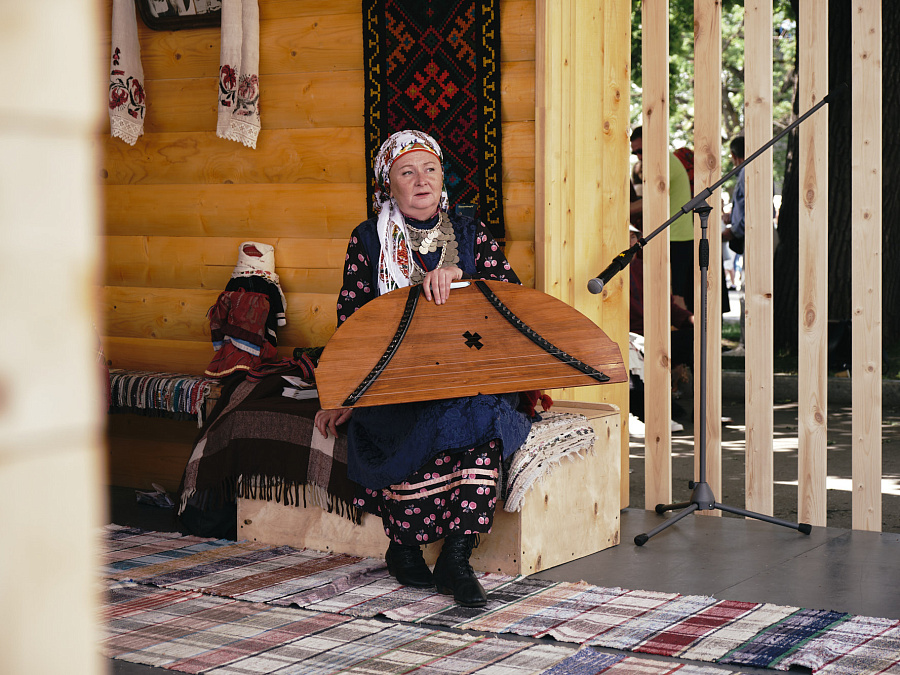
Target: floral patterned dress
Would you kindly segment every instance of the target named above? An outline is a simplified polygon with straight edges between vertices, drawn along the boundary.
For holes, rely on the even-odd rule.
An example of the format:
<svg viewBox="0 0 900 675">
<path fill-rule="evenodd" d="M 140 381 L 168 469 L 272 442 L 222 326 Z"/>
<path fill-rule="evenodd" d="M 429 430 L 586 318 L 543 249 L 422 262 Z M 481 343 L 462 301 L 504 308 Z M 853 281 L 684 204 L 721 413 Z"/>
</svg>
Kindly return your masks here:
<svg viewBox="0 0 900 675">
<path fill-rule="evenodd" d="M 517 410 L 518 394 L 507 394 L 354 409 L 348 430 L 349 476 L 360 485 L 354 504 L 382 518 L 386 535 L 399 544 L 414 545 L 435 541 L 452 534 L 489 533 L 492 527 L 501 459 L 518 449 L 530 430 L 530 418 Z M 356 228 L 350 238 L 345 261 L 344 280 L 337 306 L 338 324 L 377 295 L 377 263 L 380 250 L 374 217 Z M 451 216 L 460 259 L 457 263 L 467 277 L 492 279 L 520 283 L 500 248 L 482 223 L 463 217 Z M 441 256 L 439 251 L 420 256 L 416 254 L 416 263 L 425 271 L 435 268 Z M 427 222 L 408 221 L 408 225 L 427 230 L 437 223 L 437 217 Z"/>
</svg>

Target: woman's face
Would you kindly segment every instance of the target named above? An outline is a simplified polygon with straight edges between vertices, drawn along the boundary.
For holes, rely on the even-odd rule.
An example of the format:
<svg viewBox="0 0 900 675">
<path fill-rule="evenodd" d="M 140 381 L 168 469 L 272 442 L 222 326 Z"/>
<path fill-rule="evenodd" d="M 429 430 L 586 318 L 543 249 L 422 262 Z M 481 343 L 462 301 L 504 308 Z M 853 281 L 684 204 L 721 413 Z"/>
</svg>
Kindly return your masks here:
<svg viewBox="0 0 900 675">
<path fill-rule="evenodd" d="M 393 164 L 389 173 L 391 194 L 404 214 L 419 220 L 426 220 L 435 214 L 440 202 L 443 183 L 442 167 L 437 156 L 428 151 L 413 151 L 400 156 Z"/>
</svg>

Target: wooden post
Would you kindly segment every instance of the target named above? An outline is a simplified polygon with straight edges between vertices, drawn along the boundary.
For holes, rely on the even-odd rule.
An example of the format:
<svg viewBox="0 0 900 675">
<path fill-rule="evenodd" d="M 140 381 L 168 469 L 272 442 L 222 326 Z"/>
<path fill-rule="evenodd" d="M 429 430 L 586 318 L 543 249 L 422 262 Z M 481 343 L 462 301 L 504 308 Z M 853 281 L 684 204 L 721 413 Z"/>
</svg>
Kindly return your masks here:
<svg viewBox="0 0 900 675">
<path fill-rule="evenodd" d="M 745 234 L 746 380 L 746 472 L 745 504 L 748 510 L 771 515 L 774 507 L 773 484 L 774 479 L 773 444 L 774 423 L 773 404 L 773 287 L 772 152 L 771 147 L 745 169 L 746 219 Z M 745 4 L 745 132 L 747 157 L 772 138 L 772 0 L 747 0 Z"/>
<path fill-rule="evenodd" d="M 694 194 L 698 193 L 721 179 L 721 88 L 720 77 L 722 57 L 721 42 L 721 3 L 717 0 L 694 0 L 695 43 L 694 104 L 695 113 L 694 130 Z M 695 265 L 695 287 L 702 283 L 708 283 L 706 447 L 706 479 L 714 495 L 721 500 L 722 490 L 721 433 L 722 395 L 721 379 L 722 287 L 721 190 L 717 190 L 707 201 L 713 209 L 708 218 L 709 255 L 710 261 L 707 280 L 700 278 L 699 265 Z M 699 294 L 695 294 L 695 409 L 694 413 L 695 429 L 700 429 L 700 415 L 698 389 L 700 360 L 699 341 L 700 320 L 699 313 Z M 695 478 L 699 471 L 699 434 L 695 434 Z M 701 237 L 699 217 L 695 217 L 695 242 Z M 702 513 L 719 516 L 721 512 L 715 510 Z"/>
<path fill-rule="evenodd" d="M 628 246 L 627 231 L 628 114 L 630 10 L 628 2 L 613 3 L 539 0 L 536 4 L 535 204 L 536 208 L 535 259 L 535 287 L 570 304 L 597 323 L 620 347 L 624 359 L 628 357 L 628 272 L 617 275 L 598 296 L 588 292 L 586 283 Z M 553 392 L 557 398 L 612 403 L 619 407 L 625 428 L 628 415 L 628 392 L 627 383 Z M 628 505 L 628 434 L 622 433 L 622 506 Z"/>
<path fill-rule="evenodd" d="M 97 336 L 91 324 L 96 315 L 93 289 L 99 253 L 95 137 L 107 94 L 97 66 L 110 55 L 100 56 L 99 3 L 88 0 L 53 3 L 4 3 L 0 40 L 0 59 L 15 76 L 8 78 L 0 128 L 0 206 L 7 256 L 0 272 L 1 335 L 5 347 L 0 354 L 0 522 L 2 597 L 0 673 L 105 673 L 99 652 L 100 528 L 106 493 L 101 480 L 102 371 L 97 361 Z M 77 73 L 76 77 L 57 77 L 52 87 L 46 87 L 48 73 Z"/>
<path fill-rule="evenodd" d="M 826 105 L 799 127 L 799 193 L 801 198 L 798 227 L 799 248 L 798 431 L 798 520 L 816 526 L 825 526 L 827 518 L 826 480 L 827 476 L 827 292 L 828 226 L 827 190 L 828 186 L 828 111 Z M 801 0 L 799 7 L 800 101 L 801 114 L 823 99 L 828 87 L 828 15 L 816 0 Z"/>
<path fill-rule="evenodd" d="M 853 478 L 852 529 L 882 531 L 881 485 L 882 465 L 882 308 L 881 304 L 882 270 L 882 11 L 881 0 L 854 0 L 852 8 L 852 67 L 853 101 L 851 170 L 852 190 L 852 394 L 853 416 L 852 470 Z"/>
<path fill-rule="evenodd" d="M 670 302 L 671 282 L 669 259 L 669 232 L 667 228 L 644 247 L 644 269 L 655 271 L 644 276 L 644 300 L 645 358 L 644 365 L 646 400 L 645 411 L 645 508 L 652 509 L 659 503 L 670 503 L 672 498 L 671 435 L 671 398 L 668 394 L 671 390 Z M 643 219 L 645 236 L 670 218 L 669 180 L 668 106 L 669 102 L 668 83 L 668 1 L 646 1 L 642 2 L 643 116 Z"/>
</svg>

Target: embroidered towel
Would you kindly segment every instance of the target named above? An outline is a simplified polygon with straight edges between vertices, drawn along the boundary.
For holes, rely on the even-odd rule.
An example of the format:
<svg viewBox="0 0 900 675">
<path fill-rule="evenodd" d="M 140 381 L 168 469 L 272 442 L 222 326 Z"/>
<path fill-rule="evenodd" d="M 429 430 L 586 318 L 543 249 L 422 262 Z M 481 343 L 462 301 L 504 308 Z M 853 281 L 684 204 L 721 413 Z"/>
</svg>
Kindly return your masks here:
<svg viewBox="0 0 900 675">
<path fill-rule="evenodd" d="M 255 148 L 258 134 L 260 129 L 258 64 L 259 60 L 259 10 L 257 0 L 224 0 L 222 10 L 222 27 L 219 84 L 217 136 L 230 140 L 241 142 L 248 147 Z"/>
<path fill-rule="evenodd" d="M 144 77 L 140 56 L 135 5 L 134 0 L 113 0 L 112 13 L 112 26 L 111 61 L 108 105 L 112 138 L 118 137 L 130 145 L 134 145 L 143 132 L 145 109 L 145 93 L 143 87 Z"/>
</svg>

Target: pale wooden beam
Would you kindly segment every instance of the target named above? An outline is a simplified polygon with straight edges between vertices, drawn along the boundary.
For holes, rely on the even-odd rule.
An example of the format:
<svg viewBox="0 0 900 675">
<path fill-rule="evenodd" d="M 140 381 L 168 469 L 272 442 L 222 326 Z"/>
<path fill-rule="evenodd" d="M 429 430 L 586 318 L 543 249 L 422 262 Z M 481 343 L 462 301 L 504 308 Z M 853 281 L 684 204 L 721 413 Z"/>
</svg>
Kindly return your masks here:
<svg viewBox="0 0 900 675">
<path fill-rule="evenodd" d="M 84 0 L 55 3 L 4 3 L 0 39 L 0 59 L 17 76 L 7 80 L 0 130 L 0 210 L 7 256 L 0 272 L 0 342 L 8 346 L 0 351 L 0 522 L 2 596 L 0 673 L 102 673 L 106 667 L 98 646 L 105 633 L 101 625 L 101 524 L 106 522 L 102 432 L 105 422 L 105 388 L 97 358 L 98 339 L 91 322 L 98 316 L 91 291 L 99 267 L 97 161 L 94 135 L 102 120 L 105 85 L 95 64 L 100 61 L 100 3 Z M 45 84 L 46 72 L 73 72 L 77 77 L 58 79 L 50 89 Z M 26 326 L 37 328 L 21 339 Z"/>
<path fill-rule="evenodd" d="M 854 0 L 852 10 L 852 79 L 853 101 L 851 161 L 852 215 L 852 396 L 853 412 L 852 472 L 853 478 L 852 529 L 882 531 L 881 481 L 882 473 L 882 304 L 882 190 L 882 0 Z"/>
<path fill-rule="evenodd" d="M 598 296 L 588 292 L 586 283 L 628 245 L 627 225 L 628 209 L 628 87 L 630 52 L 630 6 L 625 2 L 538 0 L 535 6 L 536 17 L 535 190 L 536 214 L 535 241 L 535 287 L 570 304 L 599 325 L 620 347 L 624 360 L 628 358 L 628 326 L 629 306 L 627 273 L 618 274 Z M 620 408 L 622 424 L 622 506 L 627 506 L 628 384 L 552 391 L 554 398 L 611 403 Z"/>
<path fill-rule="evenodd" d="M 770 147 L 745 169 L 746 193 L 745 259 L 746 355 L 746 469 L 745 506 L 749 510 L 772 516 L 774 506 L 773 487 L 774 476 L 773 447 L 774 418 L 773 411 L 773 291 L 772 152 Z M 772 0 L 746 0 L 745 5 L 745 130 L 747 156 L 760 148 L 772 138 Z"/>
<path fill-rule="evenodd" d="M 827 518 L 827 315 L 828 207 L 827 200 L 828 178 L 828 110 L 825 106 L 799 126 L 799 194 L 800 196 L 798 234 L 799 241 L 798 440 L 798 520 L 816 526 L 825 526 Z M 801 0 L 799 6 L 799 105 L 801 114 L 821 101 L 828 91 L 828 15 L 817 0 Z"/>
<path fill-rule="evenodd" d="M 721 42 L 721 5 L 719 0 L 695 0 L 694 7 L 695 43 L 694 102 L 695 115 L 694 126 L 694 194 L 716 183 L 721 177 L 721 85 L 720 78 L 722 57 Z M 717 499 L 722 498 L 722 472 L 721 451 L 722 429 L 721 346 L 722 326 L 722 282 L 721 193 L 719 188 L 707 201 L 713 209 L 708 218 L 709 257 L 710 261 L 707 280 L 701 278 L 699 265 L 695 265 L 695 288 L 704 283 L 708 284 L 706 446 L 706 480 Z M 699 372 L 700 364 L 699 332 L 701 323 L 699 293 L 695 297 L 695 394 L 694 429 L 700 429 Z M 699 432 L 695 437 L 695 478 L 699 471 Z M 700 239 L 701 234 L 699 217 L 695 215 L 695 242 Z M 708 515 L 722 515 L 718 510 L 701 512 Z"/>
<path fill-rule="evenodd" d="M 669 233 L 668 228 L 652 239 L 644 249 L 644 376 L 646 397 L 645 412 L 645 508 L 652 509 L 659 503 L 670 503 L 672 498 L 671 433 L 671 384 L 670 309 L 671 279 L 669 261 Z M 644 235 L 648 235 L 670 217 L 668 115 L 669 96 L 668 87 L 668 2 L 660 0 L 642 2 L 642 30 L 643 188 L 642 192 Z"/>
</svg>

